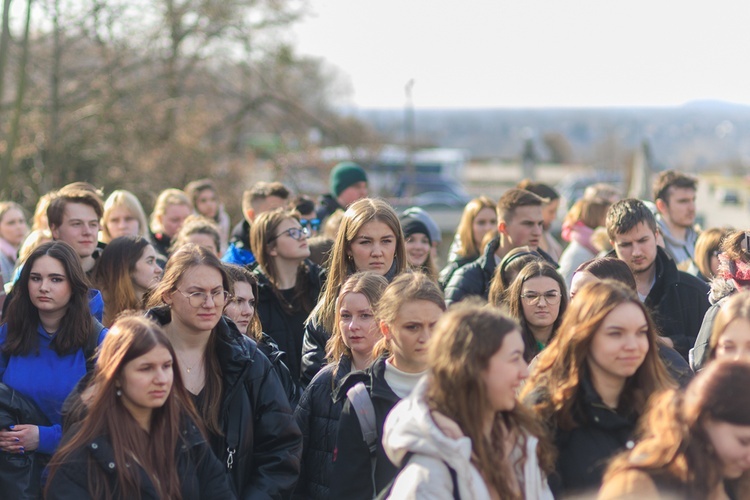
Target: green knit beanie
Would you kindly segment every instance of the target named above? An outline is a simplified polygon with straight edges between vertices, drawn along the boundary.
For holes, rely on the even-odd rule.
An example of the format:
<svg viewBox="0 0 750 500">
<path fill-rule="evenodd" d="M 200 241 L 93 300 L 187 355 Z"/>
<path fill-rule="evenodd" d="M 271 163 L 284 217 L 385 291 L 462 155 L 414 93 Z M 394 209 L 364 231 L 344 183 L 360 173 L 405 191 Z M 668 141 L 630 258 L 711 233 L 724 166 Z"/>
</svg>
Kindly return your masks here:
<svg viewBox="0 0 750 500">
<path fill-rule="evenodd" d="M 360 165 L 350 162 L 341 162 L 334 167 L 330 174 L 330 187 L 332 192 L 335 196 L 339 196 L 344 190 L 356 183 L 361 182 L 367 182 L 367 177 L 365 172 Z"/>
</svg>

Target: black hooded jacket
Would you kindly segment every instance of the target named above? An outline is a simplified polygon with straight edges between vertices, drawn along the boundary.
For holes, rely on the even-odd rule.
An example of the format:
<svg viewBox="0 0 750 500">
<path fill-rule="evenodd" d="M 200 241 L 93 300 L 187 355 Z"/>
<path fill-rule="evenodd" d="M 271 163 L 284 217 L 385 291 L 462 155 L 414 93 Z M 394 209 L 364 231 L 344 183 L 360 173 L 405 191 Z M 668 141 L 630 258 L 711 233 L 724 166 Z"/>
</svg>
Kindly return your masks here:
<svg viewBox="0 0 750 500">
<path fill-rule="evenodd" d="M 292 493 L 299 474 L 302 449 L 302 438 L 283 388 L 270 361 L 259 351 L 255 342 L 239 332 L 234 324 L 221 318 L 212 335 L 218 335 L 216 353 L 219 360 L 223 385 L 220 414 L 223 436 L 210 436 L 212 451 L 229 470 L 229 474 L 239 498 L 250 499 L 288 498 Z M 163 325 L 171 323 L 171 312 L 166 306 L 149 310 L 149 315 Z M 232 456 L 226 451 L 232 446 L 229 436 L 238 434 L 239 445 Z"/>
</svg>

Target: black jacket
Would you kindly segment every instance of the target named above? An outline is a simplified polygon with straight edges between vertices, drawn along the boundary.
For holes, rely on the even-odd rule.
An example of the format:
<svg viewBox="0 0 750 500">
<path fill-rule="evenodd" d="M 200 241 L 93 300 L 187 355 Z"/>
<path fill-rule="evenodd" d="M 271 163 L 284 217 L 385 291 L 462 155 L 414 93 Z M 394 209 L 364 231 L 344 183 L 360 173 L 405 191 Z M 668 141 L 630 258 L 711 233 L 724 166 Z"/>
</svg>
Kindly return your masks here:
<svg viewBox="0 0 750 500">
<path fill-rule="evenodd" d="M 703 321 L 704 316 L 710 305 L 708 300 L 709 286 L 701 280 L 687 273 L 678 270 L 674 262 L 661 247 L 657 247 L 657 253 L 655 262 L 656 270 L 655 282 L 644 303 L 649 310 L 660 334 L 671 339 L 675 348 L 686 361 L 688 357 L 688 352 L 693 346 Z M 616 253 L 612 251 L 607 255 L 616 258 Z"/>
<path fill-rule="evenodd" d="M 583 374 L 578 390 L 579 405 L 573 409 L 576 427 L 570 430 L 564 430 L 549 422 L 558 452 L 556 467 L 556 473 L 550 476 L 549 483 L 556 499 L 563 495 L 594 493 L 599 489 L 609 460 L 618 453 L 633 446 L 632 437 L 636 428 L 638 415 L 630 409 L 628 414 L 618 413 L 605 405 L 593 387 L 588 374 Z M 542 389 L 528 395 L 525 402 L 530 406 L 549 397 Z"/>
<path fill-rule="evenodd" d="M 300 370 L 300 383 L 302 387 L 306 387 L 325 364 L 325 348 L 327 341 L 331 334 L 324 328 L 317 315 L 311 314 L 306 323 L 303 338 L 303 343 Z"/>
<path fill-rule="evenodd" d="M 315 309 L 308 319 L 305 327 L 302 350 L 300 381 L 301 385 L 305 387 L 325 364 L 325 347 L 327 342 L 331 335 L 321 323 Z M 390 282 L 395 278 L 398 264 L 395 258 L 391 267 L 384 277 Z"/>
<path fill-rule="evenodd" d="M 439 274 L 438 281 L 441 287 L 445 289 L 450 281 L 450 280 L 455 272 L 462 267 L 474 261 L 477 257 L 468 257 L 464 258 L 459 258 L 453 261 L 447 263 L 445 267 L 441 270 Z"/>
<path fill-rule="evenodd" d="M 40 479 L 43 470 L 50 456 L 32 452 L 22 455 L 0 451 L 0 490 L 3 494 L 3 498 L 13 498 L 22 499 L 39 497 L 41 488 Z M 0 429 L 8 429 L 9 426 L 19 424 L 30 424 L 46 426 L 51 425 L 47 417 L 33 400 L 3 383 L 0 383 Z"/>
<path fill-rule="evenodd" d="M 272 338 L 262 332 L 262 340 L 257 343 L 258 348 L 270 361 L 278 377 L 292 409 L 296 407 L 302 393 L 301 388 L 285 363 L 286 353 L 280 350 Z"/>
<path fill-rule="evenodd" d="M 330 498 L 352 500 L 373 498 L 371 455 L 367 444 L 364 440 L 358 418 L 346 395 L 347 391 L 360 381 L 364 382 L 371 397 L 375 412 L 375 424 L 378 435 L 374 480 L 378 492 L 384 488 L 394 479 L 399 469 L 391 463 L 384 451 L 381 440 L 385 418 L 399 400 L 385 380 L 385 356 L 381 356 L 368 368 L 362 372 L 353 372 L 343 380 L 335 395 L 335 399 L 344 401 L 342 412 L 340 417 L 336 450 L 334 451 L 333 478 L 330 488 Z"/>
<path fill-rule="evenodd" d="M 236 498 L 223 466 L 213 454 L 200 432 L 193 423 L 185 423 L 183 431 L 183 438 L 176 451 L 177 457 L 177 471 L 180 481 L 183 500 L 212 499 L 216 498 L 229 499 Z M 100 436 L 83 448 L 79 449 L 60 467 L 51 480 L 46 498 L 50 500 L 76 500 L 92 498 L 88 488 L 89 460 L 105 472 L 111 491 L 115 491 L 115 498 L 123 498 L 117 487 L 116 468 L 124 466 L 116 462 L 113 448 L 108 436 Z M 148 475 L 135 463 L 126 465 L 139 467 L 140 472 L 140 493 L 143 500 L 159 498 L 152 482 Z"/>
<path fill-rule="evenodd" d="M 273 290 L 273 286 L 268 278 L 259 267 L 254 270 L 259 284 L 256 311 L 263 327 L 263 331 L 275 341 L 281 351 L 286 352 L 286 363 L 295 381 L 299 380 L 305 322 L 309 313 L 304 311 L 300 305 L 299 311 L 289 312 L 283 305 Z M 324 278 L 324 274 L 320 267 L 310 261 L 307 261 L 308 297 L 309 304 L 314 307 L 320 294 Z"/>
<path fill-rule="evenodd" d="M 302 446 L 302 438 L 283 388 L 269 360 L 259 351 L 255 342 L 239 333 L 234 324 L 221 318 L 213 334 L 218 335 L 217 354 L 222 372 L 223 389 L 220 413 L 224 436 L 211 436 L 211 448 L 222 463 L 227 464 L 229 456 L 228 450 L 228 435 L 239 432 L 239 447 L 232 457 L 233 464 L 229 474 L 239 498 L 248 499 L 289 498 L 298 479 Z M 148 314 L 163 325 L 171 321 L 170 311 L 166 306 L 150 310 Z"/>
<path fill-rule="evenodd" d="M 498 249 L 500 244 L 500 237 L 495 237 L 485 247 L 482 255 L 472 262 L 461 267 L 455 271 L 445 287 L 445 293 L 446 305 L 450 306 L 453 303 L 458 302 L 470 296 L 478 296 L 487 300 L 492 277 L 496 267 L 495 253 Z M 536 251 L 548 262 L 556 267 L 558 266 L 551 257 L 538 247 Z"/>
<path fill-rule="evenodd" d="M 327 365 L 315 376 L 304 392 L 295 411 L 295 417 L 302 432 L 304 443 L 302 461 L 302 470 L 295 494 L 297 498 L 327 500 L 330 496 L 330 486 L 333 467 L 333 455 L 336 444 L 340 416 L 344 402 L 342 398 L 334 402 L 333 394 L 339 387 L 344 379 L 351 371 L 351 360 L 345 356 L 335 365 Z"/>
<path fill-rule="evenodd" d="M 336 199 L 332 194 L 326 194 L 321 196 L 319 200 L 319 205 L 316 209 L 316 215 L 318 219 L 322 222 L 329 216 L 337 210 L 345 210 L 345 208 L 340 205 Z"/>
</svg>

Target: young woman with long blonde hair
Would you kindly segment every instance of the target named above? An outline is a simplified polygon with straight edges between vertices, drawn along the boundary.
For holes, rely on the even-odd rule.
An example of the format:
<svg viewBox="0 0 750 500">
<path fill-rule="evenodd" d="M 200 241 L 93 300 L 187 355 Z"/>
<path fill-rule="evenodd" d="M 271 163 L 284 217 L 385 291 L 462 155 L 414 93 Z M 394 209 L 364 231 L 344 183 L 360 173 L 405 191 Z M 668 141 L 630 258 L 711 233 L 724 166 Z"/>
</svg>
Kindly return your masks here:
<svg viewBox="0 0 750 500">
<path fill-rule="evenodd" d="M 344 397 L 338 397 L 342 382 L 349 373 L 366 369 L 371 364 L 374 345 L 382 336 L 374 311 L 388 283 L 384 277 L 372 272 L 364 272 L 351 275 L 344 284 L 337 300 L 336 317 L 333 333 L 327 344 L 327 364 L 313 379 L 307 387 L 294 414 L 303 434 L 304 444 L 302 463 L 302 471 L 296 492 L 306 498 L 315 499 L 330 499 L 330 483 L 336 480 L 332 475 L 334 453 L 340 416 L 344 403 Z"/>
<path fill-rule="evenodd" d="M 356 272 L 372 271 L 391 281 L 405 270 L 407 265 L 403 233 L 398 216 L 391 206 L 385 200 L 366 198 L 353 202 L 344 213 L 328 263 L 328 276 L 323 288 L 317 305 L 307 320 L 302 351 L 301 372 L 301 382 L 305 386 L 321 368 L 325 361 L 325 346 L 334 326 L 336 301 L 341 287 L 348 277 Z"/>
</svg>

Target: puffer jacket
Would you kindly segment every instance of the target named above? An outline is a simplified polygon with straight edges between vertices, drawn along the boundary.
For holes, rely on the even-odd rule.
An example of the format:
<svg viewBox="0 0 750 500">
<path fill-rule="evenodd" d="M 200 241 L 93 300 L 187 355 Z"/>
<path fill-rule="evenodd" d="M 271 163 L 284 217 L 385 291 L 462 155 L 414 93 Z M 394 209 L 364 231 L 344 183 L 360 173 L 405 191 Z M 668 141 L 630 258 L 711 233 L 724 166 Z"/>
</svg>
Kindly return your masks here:
<svg viewBox="0 0 750 500">
<path fill-rule="evenodd" d="M 262 332 L 262 341 L 256 342 L 259 350 L 269 359 L 278 377 L 292 409 L 296 408 L 302 393 L 300 387 L 285 363 L 286 353 L 280 350 L 272 338 Z"/>
<path fill-rule="evenodd" d="M 22 454 L 13 454 L 0 450 L 0 489 L 7 498 L 27 499 L 38 498 L 41 492 L 39 479 L 50 455 L 33 452 Z M 50 426 L 51 424 L 48 418 L 32 399 L 27 397 L 5 384 L 0 383 L 0 429 L 8 429 L 11 425 L 22 424 L 30 424 L 42 426 Z"/>
<path fill-rule="evenodd" d="M 486 300 L 488 296 L 491 280 L 497 265 L 495 256 L 500 244 L 500 237 L 495 237 L 485 247 L 482 255 L 472 262 L 461 267 L 455 271 L 445 287 L 445 298 L 447 307 L 470 296 L 477 296 Z M 557 264 L 549 255 L 539 248 L 535 249 L 544 259 L 556 268 Z"/>
<path fill-rule="evenodd" d="M 305 330 L 303 340 L 301 365 L 300 374 L 300 383 L 305 388 L 325 364 L 325 347 L 327 342 L 331 335 L 320 321 L 316 308 L 310 315 L 305 325 Z M 398 264 L 395 258 L 391 267 L 384 277 L 386 278 L 389 283 L 395 278 Z"/>
<path fill-rule="evenodd" d="M 330 498 L 330 485 L 333 466 L 333 455 L 336 444 L 339 420 L 344 403 L 341 399 L 334 401 L 333 394 L 351 370 L 351 360 L 344 355 L 337 364 L 325 366 L 313 379 L 304 392 L 295 411 L 295 417 L 303 435 L 302 470 L 295 494 L 297 498 L 324 500 Z"/>
<path fill-rule="evenodd" d="M 214 499 L 212 498 L 231 499 L 236 497 L 231 487 L 223 466 L 213 454 L 197 427 L 191 422 L 184 422 L 183 427 L 183 438 L 176 451 L 177 457 L 177 471 L 180 482 L 183 500 Z M 88 487 L 89 459 L 105 472 L 111 491 L 115 492 L 115 499 L 124 498 L 118 490 L 116 470 L 124 464 L 117 464 L 110 439 L 105 435 L 92 440 L 86 447 L 76 450 L 69 460 L 62 464 L 51 480 L 46 498 L 50 500 L 75 500 L 91 498 Z M 158 499 L 159 497 L 151 479 L 140 467 L 140 495 L 143 500 Z M 123 465 L 130 468 L 131 463 Z"/>
<path fill-rule="evenodd" d="M 454 260 L 447 263 L 445 267 L 439 272 L 438 282 L 443 289 L 445 289 L 455 272 L 459 269 L 475 260 L 477 256 L 472 257 L 458 258 L 458 257 Z"/>
<path fill-rule="evenodd" d="M 255 342 L 239 332 L 234 324 L 221 318 L 212 335 L 218 335 L 217 354 L 221 371 L 223 387 L 220 413 L 223 436 L 210 436 L 212 450 L 222 463 L 228 465 L 233 462 L 229 474 L 238 497 L 244 499 L 266 499 L 289 498 L 298 479 L 302 446 L 302 438 L 283 388 L 269 360 L 259 351 Z M 171 323 L 171 310 L 163 306 L 149 310 L 148 315 L 163 325 Z M 231 444 L 227 442 L 227 437 L 235 432 L 239 433 L 239 446 L 234 454 L 227 452 Z"/>
<path fill-rule="evenodd" d="M 470 438 L 464 436 L 456 439 L 446 436 L 434 421 L 424 397 L 430 378 L 424 377 L 411 394 L 396 405 L 386 418 L 382 444 L 391 462 L 401 466 L 407 453 L 413 453 L 395 480 L 391 492 L 392 498 L 439 499 L 455 499 L 448 466 L 456 472 L 460 498 L 481 500 L 492 498 L 479 470 L 472 464 L 472 444 Z M 552 494 L 538 465 L 536 447 L 538 440 L 532 436 L 526 436 L 525 460 L 518 473 L 522 474 L 519 483 L 524 485 L 524 499 L 552 500 Z M 459 433 L 458 425 L 451 422 Z"/>
<path fill-rule="evenodd" d="M 373 498 L 374 494 L 387 486 L 397 474 L 398 470 L 386 456 L 382 443 L 383 428 L 386 416 L 400 399 L 393 391 L 385 380 L 386 354 L 375 360 L 371 366 L 362 372 L 353 372 L 344 379 L 333 397 L 338 401 L 344 401 L 339 425 L 332 477 L 336 479 L 331 484 L 331 498 L 352 500 Z M 375 470 L 373 475 L 370 450 L 364 439 L 356 412 L 346 397 L 346 392 L 358 382 L 364 382 L 372 401 L 375 413 L 375 427 L 378 438 L 375 456 L 376 460 Z M 373 492 L 373 476 L 377 492 Z"/>
<path fill-rule="evenodd" d="M 578 389 L 579 404 L 574 410 L 574 420 L 577 426 L 569 430 L 559 428 L 553 422 L 549 422 L 558 452 L 556 467 L 556 474 L 550 477 L 550 485 L 556 497 L 573 494 L 588 494 L 595 493 L 601 485 L 603 475 L 610 459 L 617 454 L 634 445 L 633 437 L 639 415 L 631 410 L 624 410 L 620 413 L 606 406 L 594 388 L 588 374 L 583 374 Z M 531 392 L 523 402 L 530 407 L 549 397 L 545 389 L 540 388 Z"/>
<path fill-rule="evenodd" d="M 286 352 L 286 363 L 294 379 L 299 381 L 305 323 L 309 312 L 305 312 L 300 306 L 300 311 L 288 312 L 273 290 L 273 286 L 261 268 L 256 268 L 254 272 L 258 280 L 258 295 L 256 303 L 256 312 L 263 327 L 263 331 L 275 341 L 281 351 Z M 318 265 L 307 260 L 308 300 L 313 308 L 317 302 L 324 280 L 325 274 Z"/>
</svg>

